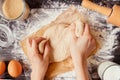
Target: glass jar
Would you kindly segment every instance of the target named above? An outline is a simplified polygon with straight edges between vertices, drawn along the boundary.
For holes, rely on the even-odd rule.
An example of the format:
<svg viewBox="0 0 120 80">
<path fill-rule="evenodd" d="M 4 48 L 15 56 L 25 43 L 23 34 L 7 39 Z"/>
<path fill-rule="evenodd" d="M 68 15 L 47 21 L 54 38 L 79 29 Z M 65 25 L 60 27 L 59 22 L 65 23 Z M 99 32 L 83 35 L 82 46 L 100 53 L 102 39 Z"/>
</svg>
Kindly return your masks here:
<svg viewBox="0 0 120 80">
<path fill-rule="evenodd" d="M 0 24 L 0 47 L 9 47 L 11 44 L 12 46 L 12 44 L 14 41 L 13 35 L 11 31 L 6 25 Z"/>
<path fill-rule="evenodd" d="M 98 75 L 100 76 L 101 80 L 120 80 L 120 65 L 117 64 L 113 62 L 109 61 L 104 61 L 106 62 L 103 62 L 99 65 L 98 70 Z"/>
<path fill-rule="evenodd" d="M 1 2 L 2 6 L 0 6 L 1 8 L 2 16 L 7 19 L 10 20 L 23 20 L 28 18 L 30 11 L 30 9 L 28 5 L 25 1 L 26 0 L 2 0 Z"/>
</svg>

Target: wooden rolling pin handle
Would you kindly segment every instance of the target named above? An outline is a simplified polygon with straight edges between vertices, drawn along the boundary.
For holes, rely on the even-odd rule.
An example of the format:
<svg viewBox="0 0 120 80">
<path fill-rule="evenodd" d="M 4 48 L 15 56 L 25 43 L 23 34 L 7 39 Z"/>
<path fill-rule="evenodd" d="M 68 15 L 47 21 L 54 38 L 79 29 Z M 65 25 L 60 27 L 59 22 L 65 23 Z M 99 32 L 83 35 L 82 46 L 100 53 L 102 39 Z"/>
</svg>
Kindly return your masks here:
<svg viewBox="0 0 120 80">
<path fill-rule="evenodd" d="M 120 6 L 116 5 L 114 5 L 112 9 L 113 9 L 111 15 L 108 17 L 107 22 L 108 22 L 115 25 L 120 27 Z"/>
<path fill-rule="evenodd" d="M 86 8 L 96 11 L 106 16 L 109 16 L 111 14 L 112 10 L 112 9 L 106 7 L 100 6 L 88 0 L 83 0 L 81 5 Z"/>
<path fill-rule="evenodd" d="M 96 11 L 108 17 L 107 22 L 108 22 L 115 25 L 120 27 L 120 6 L 116 5 L 114 5 L 112 9 L 106 7 L 100 6 L 88 0 L 83 0 L 82 2 L 82 6 L 89 9 Z"/>
</svg>

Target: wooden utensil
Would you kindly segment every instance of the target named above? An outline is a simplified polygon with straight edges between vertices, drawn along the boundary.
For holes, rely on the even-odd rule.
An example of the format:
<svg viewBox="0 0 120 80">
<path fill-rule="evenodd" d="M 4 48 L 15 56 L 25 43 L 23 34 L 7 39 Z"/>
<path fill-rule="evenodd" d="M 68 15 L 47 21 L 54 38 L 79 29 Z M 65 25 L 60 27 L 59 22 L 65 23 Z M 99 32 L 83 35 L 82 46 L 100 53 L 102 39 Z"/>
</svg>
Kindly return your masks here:
<svg viewBox="0 0 120 80">
<path fill-rule="evenodd" d="M 120 6 L 116 5 L 114 5 L 112 9 L 110 8 L 105 7 L 101 6 L 98 5 L 88 0 L 83 0 L 82 2 L 82 6 L 89 9 L 96 11 L 108 17 L 107 19 L 107 23 L 108 22 L 112 24 L 120 27 Z"/>
</svg>

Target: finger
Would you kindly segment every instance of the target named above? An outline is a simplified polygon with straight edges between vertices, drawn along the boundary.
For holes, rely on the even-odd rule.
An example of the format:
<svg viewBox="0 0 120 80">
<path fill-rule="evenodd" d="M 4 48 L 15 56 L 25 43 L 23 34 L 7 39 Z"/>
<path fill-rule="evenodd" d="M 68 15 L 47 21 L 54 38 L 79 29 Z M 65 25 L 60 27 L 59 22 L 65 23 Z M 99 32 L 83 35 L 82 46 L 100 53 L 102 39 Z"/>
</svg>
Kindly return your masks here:
<svg viewBox="0 0 120 80">
<path fill-rule="evenodd" d="M 26 43 L 26 45 L 30 47 L 32 44 L 31 38 L 27 38 Z"/>
<path fill-rule="evenodd" d="M 33 50 L 34 54 L 38 54 L 38 48 L 36 40 L 32 39 L 32 47 L 34 51 Z"/>
<path fill-rule="evenodd" d="M 40 55 L 38 49 L 36 41 L 33 39 L 32 40 L 32 47 L 31 45 L 32 49 L 31 47 L 32 51 L 33 52 L 30 52 L 28 56 L 30 60 L 36 56 L 39 56 L 42 60 L 42 55 Z M 31 54 L 30 55 L 30 53 L 31 53 Z"/>
<path fill-rule="evenodd" d="M 50 53 L 50 48 L 51 50 L 49 39 L 45 45 L 44 56 L 43 54 L 44 59 L 49 59 Z"/>
<path fill-rule="evenodd" d="M 37 38 L 34 38 L 37 44 L 39 43 L 43 40 L 45 40 L 45 38 L 41 37 Z"/>
<path fill-rule="evenodd" d="M 92 43 L 94 48 L 93 49 L 93 50 L 97 48 L 97 43 L 95 39 L 92 39 Z"/>
<path fill-rule="evenodd" d="M 27 38 L 26 41 L 26 46 L 27 50 L 27 54 L 28 58 L 29 56 L 28 53 L 29 55 L 29 50 L 31 46 L 30 39 L 31 38 Z"/>
<path fill-rule="evenodd" d="M 30 59 L 34 56 L 35 52 L 36 54 L 35 49 L 33 49 L 34 47 L 32 46 L 36 44 L 35 43 L 32 39 L 29 38 L 27 41 L 27 45 L 30 41 L 31 44 L 30 47 L 27 47 L 27 55 L 30 60 L 32 60 Z M 35 50 L 33 51 L 29 49 L 31 49 Z M 29 41 L 29 39 L 30 39 L 30 40 Z M 30 52 L 31 51 L 33 52 Z"/>
<path fill-rule="evenodd" d="M 73 22 L 70 26 L 70 31 L 71 41 L 75 41 L 77 38 L 75 34 L 75 27 L 76 27 L 74 23 Z"/>
<path fill-rule="evenodd" d="M 85 24 L 84 35 L 88 36 L 91 35 L 90 28 L 91 27 L 87 24 Z"/>
</svg>

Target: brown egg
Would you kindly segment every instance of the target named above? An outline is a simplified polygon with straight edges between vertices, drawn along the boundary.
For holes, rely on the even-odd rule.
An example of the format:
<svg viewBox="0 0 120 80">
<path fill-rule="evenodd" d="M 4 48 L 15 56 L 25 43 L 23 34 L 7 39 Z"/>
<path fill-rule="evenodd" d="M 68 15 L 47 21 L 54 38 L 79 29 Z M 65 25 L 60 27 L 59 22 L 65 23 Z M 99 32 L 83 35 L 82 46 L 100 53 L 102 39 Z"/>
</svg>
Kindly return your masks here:
<svg viewBox="0 0 120 80">
<path fill-rule="evenodd" d="M 8 65 L 8 71 L 9 75 L 15 78 L 20 76 L 22 72 L 22 65 L 20 64 L 21 63 L 15 60 L 11 60 Z"/>
<path fill-rule="evenodd" d="M 5 62 L 1 61 L 0 62 L 0 75 L 1 75 L 5 72 L 6 68 L 6 66 Z"/>
</svg>

